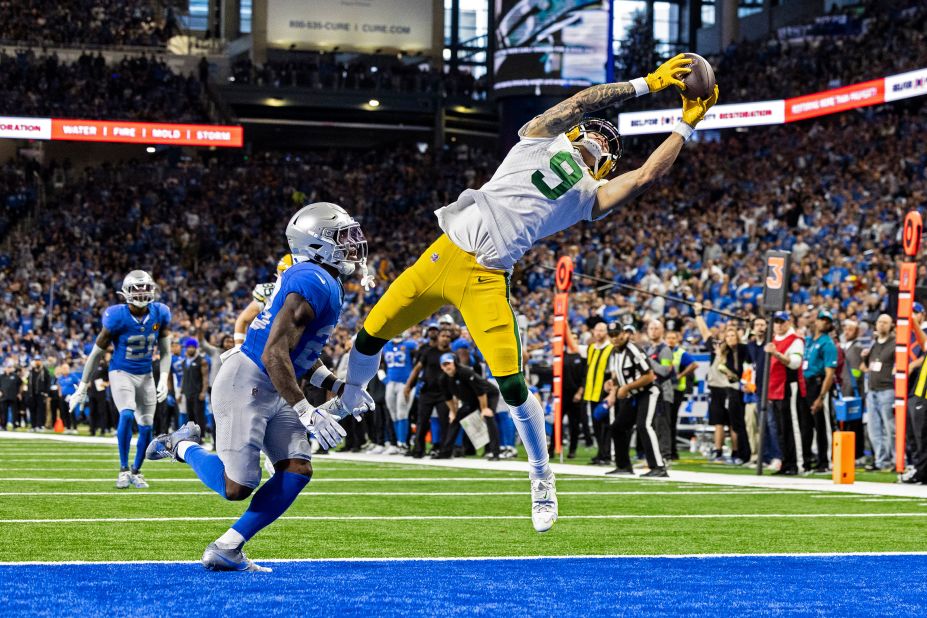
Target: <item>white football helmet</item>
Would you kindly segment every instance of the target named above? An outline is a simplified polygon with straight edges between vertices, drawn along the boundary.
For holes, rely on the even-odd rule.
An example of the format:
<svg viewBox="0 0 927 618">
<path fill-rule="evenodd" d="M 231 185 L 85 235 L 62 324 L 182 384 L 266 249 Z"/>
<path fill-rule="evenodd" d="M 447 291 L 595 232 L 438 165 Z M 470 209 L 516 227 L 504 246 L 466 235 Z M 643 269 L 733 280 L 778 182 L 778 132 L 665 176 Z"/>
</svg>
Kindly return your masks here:
<svg viewBox="0 0 927 618">
<path fill-rule="evenodd" d="M 335 204 L 326 202 L 316 202 L 303 207 L 290 220 L 286 229 L 286 236 L 295 262 L 309 261 L 334 267 L 342 276 L 352 275 L 359 266 L 365 287 L 371 279 L 367 273 L 367 243 L 360 226 L 343 208 Z"/>
<path fill-rule="evenodd" d="M 140 270 L 134 270 L 127 274 L 124 279 L 121 291 L 118 292 L 125 300 L 127 304 L 140 308 L 144 308 L 149 304 L 157 300 L 158 294 L 158 289 L 157 285 L 153 279 L 146 271 Z"/>
</svg>

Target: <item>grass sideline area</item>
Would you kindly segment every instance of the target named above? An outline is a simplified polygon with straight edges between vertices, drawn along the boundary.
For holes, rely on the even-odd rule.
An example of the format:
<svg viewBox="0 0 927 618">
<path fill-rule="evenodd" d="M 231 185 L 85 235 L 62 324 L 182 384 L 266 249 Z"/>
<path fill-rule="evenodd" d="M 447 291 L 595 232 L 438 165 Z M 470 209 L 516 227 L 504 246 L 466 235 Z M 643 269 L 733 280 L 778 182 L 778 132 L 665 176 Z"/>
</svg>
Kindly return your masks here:
<svg viewBox="0 0 927 618">
<path fill-rule="evenodd" d="M 273 573 L 212 573 L 197 564 L 203 548 L 225 530 L 248 505 L 224 501 L 204 487 L 186 465 L 165 461 L 145 463 L 150 489 L 114 489 L 118 460 L 115 445 L 45 439 L 4 439 L 0 433 L 0 616 L 209 616 L 276 617 L 311 611 L 314 616 L 506 616 L 851 615 L 912 616 L 927 613 L 927 497 L 895 497 L 802 490 L 562 474 L 557 477 L 561 518 L 550 532 L 539 536 L 530 525 L 528 481 L 523 471 L 459 468 L 417 464 L 399 456 L 389 463 L 318 456 L 313 480 L 285 515 L 248 543 L 248 555 Z"/>
<path fill-rule="evenodd" d="M 693 483 L 559 476 L 560 520 L 549 534 L 539 535 L 530 527 L 527 477 L 519 473 L 416 466 L 399 457 L 393 465 L 314 458 L 315 478 L 284 517 L 248 543 L 253 558 L 302 558 L 697 554 L 921 551 L 927 538 L 927 498 L 890 498 L 817 492 L 723 487 Z M 127 560 L 192 560 L 246 508 L 246 503 L 228 503 L 206 489 L 185 464 L 147 461 L 143 469 L 151 489 L 114 489 L 118 458 L 114 446 L 33 440 L 0 440 L 0 561 Z"/>
</svg>

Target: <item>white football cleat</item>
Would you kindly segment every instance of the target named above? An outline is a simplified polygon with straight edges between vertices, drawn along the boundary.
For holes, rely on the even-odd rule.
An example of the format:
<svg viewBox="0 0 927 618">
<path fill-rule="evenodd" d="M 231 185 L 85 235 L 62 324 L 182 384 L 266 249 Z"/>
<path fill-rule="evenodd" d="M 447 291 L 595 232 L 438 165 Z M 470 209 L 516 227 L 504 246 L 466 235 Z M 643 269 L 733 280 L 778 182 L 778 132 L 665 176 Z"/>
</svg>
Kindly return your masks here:
<svg viewBox="0 0 927 618">
<path fill-rule="evenodd" d="M 388 455 L 395 455 L 400 453 L 400 449 L 396 446 L 391 444 L 385 448 L 383 454 Z"/>
<path fill-rule="evenodd" d="M 146 481 L 144 477 L 140 472 L 136 474 L 131 474 L 131 483 L 135 488 L 140 489 L 145 489 L 149 488 L 149 484 Z"/>
<path fill-rule="evenodd" d="M 556 495 L 555 480 L 553 473 L 546 479 L 531 480 L 532 514 L 532 522 L 536 531 L 542 533 L 550 529 L 557 520 L 558 516 L 558 504 Z"/>
<path fill-rule="evenodd" d="M 272 477 L 276 472 L 272 461 L 265 455 L 263 465 L 264 469 L 268 474 L 268 478 Z"/>
<path fill-rule="evenodd" d="M 131 472 L 127 470 L 120 472 L 115 485 L 119 489 L 125 489 L 129 487 L 132 481 L 131 476 L 132 478 Z"/>
<path fill-rule="evenodd" d="M 367 451 L 370 454 L 375 455 L 382 454 L 386 450 L 384 446 L 380 445 L 375 445 Z"/>
</svg>

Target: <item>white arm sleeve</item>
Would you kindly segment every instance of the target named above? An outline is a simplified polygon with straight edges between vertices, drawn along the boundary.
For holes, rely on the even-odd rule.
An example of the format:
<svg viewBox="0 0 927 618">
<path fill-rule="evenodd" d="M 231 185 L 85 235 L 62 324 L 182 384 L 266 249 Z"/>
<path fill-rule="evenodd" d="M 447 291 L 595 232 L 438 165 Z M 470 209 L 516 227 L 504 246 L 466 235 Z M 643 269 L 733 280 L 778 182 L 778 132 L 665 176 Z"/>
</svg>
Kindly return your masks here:
<svg viewBox="0 0 927 618">
<path fill-rule="evenodd" d="M 166 375 L 168 379 L 171 374 L 171 337 L 169 334 L 159 339 L 159 351 L 160 355 L 159 366 L 159 374 L 163 380 Z"/>
<path fill-rule="evenodd" d="M 788 360 L 788 364 L 787 365 L 789 369 L 794 370 L 798 369 L 802 365 L 804 350 L 804 342 L 800 339 L 795 339 L 788 349 L 785 354 Z"/>
<path fill-rule="evenodd" d="M 97 368 L 100 360 L 104 354 L 104 350 L 97 345 L 95 343 L 88 357 L 83 370 L 81 381 L 83 383 L 90 383 L 93 374 Z"/>
</svg>

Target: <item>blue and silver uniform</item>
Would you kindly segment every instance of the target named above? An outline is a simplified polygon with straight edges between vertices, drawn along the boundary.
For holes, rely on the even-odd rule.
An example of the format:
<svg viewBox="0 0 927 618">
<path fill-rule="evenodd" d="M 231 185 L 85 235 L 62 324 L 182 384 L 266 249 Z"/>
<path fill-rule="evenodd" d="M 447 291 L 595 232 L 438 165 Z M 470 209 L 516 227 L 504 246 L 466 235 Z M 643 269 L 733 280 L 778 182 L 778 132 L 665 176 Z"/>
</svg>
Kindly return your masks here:
<svg viewBox="0 0 927 618">
<path fill-rule="evenodd" d="M 399 342 L 391 341 L 384 347 L 383 356 L 387 369 L 387 377 L 389 382 L 398 382 L 404 384 L 408 379 L 414 365 L 414 354 L 417 347 L 416 343 L 411 340 L 404 340 Z"/>
<path fill-rule="evenodd" d="M 315 363 L 339 319 L 343 298 L 343 290 L 341 284 L 321 266 L 307 261 L 290 267 L 282 276 L 279 287 L 270 306 L 266 308 L 252 321 L 241 351 L 259 367 L 263 373 L 267 373 L 261 358 L 275 318 L 290 294 L 298 294 L 310 304 L 315 315 L 313 321 L 305 327 L 303 334 L 290 354 L 297 378 L 303 376 Z"/>
<path fill-rule="evenodd" d="M 123 371 L 135 375 L 151 374 L 153 354 L 157 346 L 161 333 L 170 329 L 171 313 L 167 306 L 159 302 L 152 302 L 146 308 L 146 313 L 139 317 L 133 316 L 128 305 L 124 304 L 110 306 L 104 311 L 101 325 L 111 333 L 114 349 L 113 356 L 109 366 L 110 370 Z"/>
<path fill-rule="evenodd" d="M 315 263 L 303 262 L 290 267 L 283 275 L 273 301 L 252 321 L 241 349 L 226 352 L 213 385 L 211 403 L 218 434 L 225 437 L 217 442 L 217 451 L 223 463 L 226 476 L 238 483 L 253 488 L 259 484 L 261 475 L 260 454 L 262 448 L 272 462 L 288 459 L 311 460 L 311 449 L 306 437 L 306 429 L 294 410 L 281 396 L 272 382 L 261 359 L 275 319 L 290 294 L 297 294 L 311 306 L 315 316 L 305 327 L 302 335 L 290 355 L 297 378 L 303 376 L 315 363 L 339 319 L 343 300 L 342 286 L 328 271 Z"/>
</svg>

